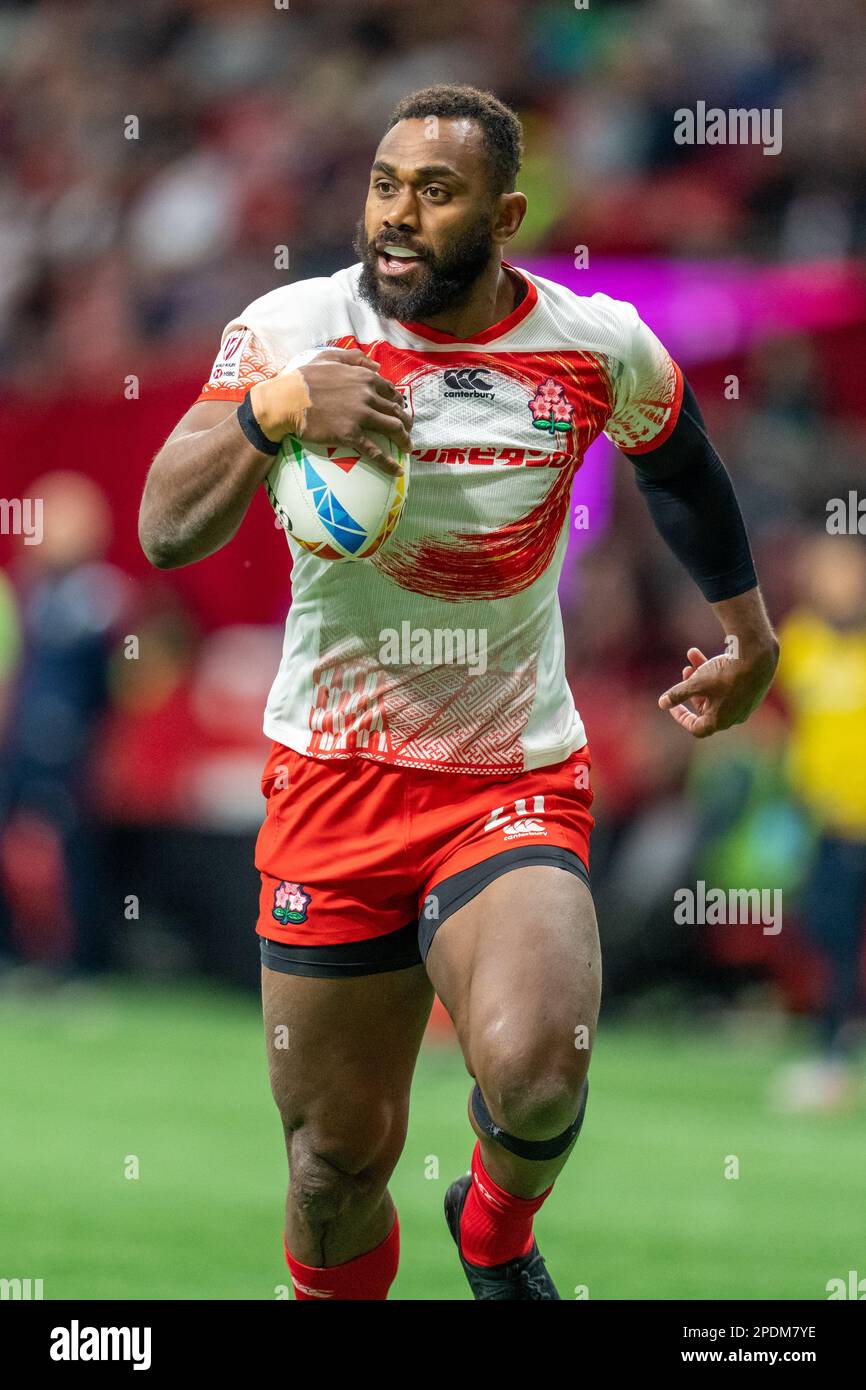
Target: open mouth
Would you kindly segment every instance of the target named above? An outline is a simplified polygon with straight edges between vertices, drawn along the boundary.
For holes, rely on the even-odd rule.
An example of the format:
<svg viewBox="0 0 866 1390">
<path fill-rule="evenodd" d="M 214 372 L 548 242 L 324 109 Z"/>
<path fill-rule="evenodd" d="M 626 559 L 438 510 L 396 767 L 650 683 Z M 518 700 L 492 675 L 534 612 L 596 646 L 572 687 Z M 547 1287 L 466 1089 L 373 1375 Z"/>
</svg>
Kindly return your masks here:
<svg viewBox="0 0 866 1390">
<path fill-rule="evenodd" d="M 418 253 L 408 248 L 394 245 L 387 245 L 377 252 L 377 264 L 381 273 L 389 277 L 401 277 L 409 274 L 422 258 Z"/>
</svg>

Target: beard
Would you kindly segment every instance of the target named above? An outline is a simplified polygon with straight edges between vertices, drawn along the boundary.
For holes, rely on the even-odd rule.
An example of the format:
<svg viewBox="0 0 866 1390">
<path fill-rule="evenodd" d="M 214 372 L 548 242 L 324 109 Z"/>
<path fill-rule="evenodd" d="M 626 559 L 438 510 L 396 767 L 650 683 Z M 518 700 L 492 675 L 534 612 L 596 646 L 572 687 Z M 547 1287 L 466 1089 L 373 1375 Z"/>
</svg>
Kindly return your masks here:
<svg viewBox="0 0 866 1390">
<path fill-rule="evenodd" d="M 358 287 L 361 297 L 379 316 L 410 321 L 420 321 L 462 307 L 474 283 L 486 269 L 493 255 L 492 214 L 485 211 L 469 226 L 455 236 L 438 255 L 428 250 L 412 275 L 413 284 L 398 282 L 384 284 L 378 272 L 376 242 L 367 240 L 363 219 L 358 221 L 352 248 L 363 265 Z M 395 235 L 389 239 L 398 244 L 405 240 Z"/>
</svg>

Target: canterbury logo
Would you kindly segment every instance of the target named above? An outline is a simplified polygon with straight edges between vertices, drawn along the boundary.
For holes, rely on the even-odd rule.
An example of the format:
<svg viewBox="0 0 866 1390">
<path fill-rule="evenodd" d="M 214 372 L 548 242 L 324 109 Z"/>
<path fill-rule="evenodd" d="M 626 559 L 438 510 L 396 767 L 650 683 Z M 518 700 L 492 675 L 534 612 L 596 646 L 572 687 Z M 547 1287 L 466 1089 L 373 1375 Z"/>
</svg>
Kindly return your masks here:
<svg viewBox="0 0 866 1390">
<path fill-rule="evenodd" d="M 501 1200 L 496 1198 L 484 1185 L 474 1171 L 472 1175 L 475 1184 L 484 1196 L 489 1204 L 499 1211 L 505 1211 L 505 1205 Z"/>
<path fill-rule="evenodd" d="M 463 394 L 492 394 L 493 386 L 485 373 L 481 369 L 467 367 L 447 369 L 443 372 L 445 385 L 449 390 Z"/>
<path fill-rule="evenodd" d="M 333 1291 L 328 1291 L 318 1290 L 304 1284 L 291 1275 L 292 1285 L 300 1292 L 310 1297 L 326 1299 L 333 1297 Z"/>
<path fill-rule="evenodd" d="M 504 831 L 505 837 L 515 837 L 525 835 L 547 834 L 545 828 L 539 820 L 533 819 L 524 819 L 512 822 L 505 827 Z"/>
<path fill-rule="evenodd" d="M 530 798 L 517 798 L 513 804 L 513 810 L 502 807 L 496 808 L 491 814 L 484 827 L 485 833 L 502 828 L 506 837 L 534 834 L 547 834 L 546 829 L 537 817 L 545 813 L 544 795 L 536 795 Z M 531 807 L 527 807 L 527 801 L 531 801 Z"/>
</svg>

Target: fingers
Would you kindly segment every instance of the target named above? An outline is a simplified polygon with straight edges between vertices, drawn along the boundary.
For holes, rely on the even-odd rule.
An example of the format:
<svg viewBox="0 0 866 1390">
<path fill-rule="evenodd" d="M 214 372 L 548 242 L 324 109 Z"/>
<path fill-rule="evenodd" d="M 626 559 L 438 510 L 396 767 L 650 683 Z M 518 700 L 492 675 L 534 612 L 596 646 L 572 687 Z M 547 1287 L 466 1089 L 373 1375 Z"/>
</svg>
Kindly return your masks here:
<svg viewBox="0 0 866 1390">
<path fill-rule="evenodd" d="M 318 353 L 314 361 L 333 361 L 345 366 L 365 368 L 375 378 L 370 384 L 373 389 L 390 400 L 396 401 L 402 405 L 403 398 L 391 381 L 381 375 L 381 364 L 358 349 L 343 349 L 329 348 Z"/>
<path fill-rule="evenodd" d="M 402 471 L 402 465 L 381 450 L 368 435 L 362 433 L 355 446 L 363 457 L 388 476 L 399 476 Z"/>
<path fill-rule="evenodd" d="M 724 661 L 708 658 L 698 649 L 693 647 L 688 650 L 690 666 L 683 668 L 683 680 L 670 688 L 659 698 L 659 708 L 669 709 L 696 697 L 707 697 L 718 693 L 720 677 L 722 676 Z"/>
<path fill-rule="evenodd" d="M 708 737 L 718 730 L 717 716 L 705 691 L 706 681 L 695 681 L 696 671 L 708 661 L 698 648 L 690 648 L 687 653 L 692 664 L 683 668 L 683 681 L 666 692 L 659 698 L 659 708 L 668 711 L 673 719 L 692 736 L 700 739 Z M 687 702 L 694 702 L 696 709 L 687 707 Z"/>
<path fill-rule="evenodd" d="M 411 438 L 405 426 L 399 417 L 389 414 L 381 413 L 377 410 L 369 410 L 361 420 L 360 428 L 366 433 L 372 431 L 383 434 L 390 439 L 404 452 L 409 453 L 412 447 Z"/>
<path fill-rule="evenodd" d="M 695 679 L 695 674 L 691 667 L 685 667 L 683 671 L 683 681 L 662 694 L 658 702 L 659 708 L 668 712 L 688 733 L 697 738 L 704 738 L 715 732 L 718 726 L 716 712 L 713 708 L 705 688 L 706 682 Z M 693 702 L 698 708 L 688 708 L 687 702 Z"/>
<path fill-rule="evenodd" d="M 663 710 L 669 710 L 676 706 L 680 706 L 694 697 L 707 694 L 709 688 L 705 681 L 699 678 L 697 673 L 693 673 L 687 676 L 684 669 L 684 678 L 682 682 L 671 687 L 659 697 L 659 708 Z"/>
<path fill-rule="evenodd" d="M 672 717 L 679 724 L 691 735 L 696 738 L 701 739 L 711 736 L 717 729 L 716 716 L 709 714 L 697 714 L 680 706 L 669 710 Z"/>
<path fill-rule="evenodd" d="M 377 409 L 387 409 L 396 413 L 403 422 L 407 429 L 411 429 L 412 417 L 405 405 L 404 398 L 391 381 L 378 374 L 370 383 L 375 394 L 375 405 Z"/>
<path fill-rule="evenodd" d="M 412 419 L 411 413 L 406 409 L 404 398 L 394 384 L 386 377 L 381 375 L 381 365 L 357 349 L 345 350 L 331 349 L 319 354 L 319 358 L 328 357 L 332 360 L 338 360 L 344 365 L 361 367 L 368 370 L 369 376 L 367 385 L 371 404 L 376 409 L 394 413 L 403 423 L 407 430 L 411 429 Z"/>
<path fill-rule="evenodd" d="M 377 373 L 380 371 L 380 364 L 359 349 L 346 349 L 328 348 L 319 352 L 313 360 L 318 361 L 322 360 L 333 361 L 348 365 L 365 367 Z"/>
<path fill-rule="evenodd" d="M 413 423 L 413 418 L 411 414 L 405 407 L 399 393 L 396 399 L 389 399 L 380 395 L 376 397 L 373 403 L 375 409 L 384 413 L 391 415 L 402 423 L 408 434 L 411 430 Z"/>
<path fill-rule="evenodd" d="M 666 711 L 692 736 L 700 739 L 708 737 L 727 725 L 720 721 L 720 695 L 723 682 L 724 660 L 717 662 L 706 656 L 698 647 L 690 647 L 687 652 L 689 665 L 682 668 L 682 682 L 673 686 L 659 697 L 659 708 Z"/>
</svg>

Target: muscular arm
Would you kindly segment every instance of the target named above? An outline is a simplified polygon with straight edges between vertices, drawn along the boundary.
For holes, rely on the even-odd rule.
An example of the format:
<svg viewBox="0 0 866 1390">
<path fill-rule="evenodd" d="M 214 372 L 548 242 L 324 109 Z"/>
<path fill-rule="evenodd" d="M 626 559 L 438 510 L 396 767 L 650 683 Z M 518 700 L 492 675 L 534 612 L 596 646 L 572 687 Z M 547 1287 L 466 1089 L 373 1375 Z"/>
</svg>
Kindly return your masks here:
<svg viewBox="0 0 866 1390">
<path fill-rule="evenodd" d="M 710 603 L 715 603 L 756 587 L 757 579 L 744 523 L 730 477 L 708 437 L 698 403 L 688 382 L 684 380 L 682 405 L 677 423 L 669 438 L 656 449 L 632 457 L 637 482 L 658 531 Z"/>
<path fill-rule="evenodd" d="M 255 492 L 273 465 L 273 457 L 255 449 L 238 425 L 236 405 L 220 401 L 204 401 L 196 404 L 185 414 L 154 459 L 145 486 L 139 517 L 139 539 L 145 554 L 154 566 L 164 569 L 186 565 L 212 554 L 235 536 Z"/>
<path fill-rule="evenodd" d="M 698 648 L 689 648 L 682 681 L 661 695 L 659 705 L 694 736 L 701 738 L 745 720 L 762 700 L 772 680 L 778 659 L 779 647 L 764 606 L 741 513 L 729 475 L 708 438 L 699 406 L 689 384 L 685 382 L 681 414 L 669 438 L 657 449 L 633 458 L 637 481 L 658 530 L 712 606 L 726 639 L 726 652 L 708 659 Z"/>
<path fill-rule="evenodd" d="M 234 537 L 256 491 L 275 462 L 273 455 L 255 448 L 239 425 L 235 403 L 201 400 L 186 413 L 155 457 L 145 485 L 139 516 L 139 541 L 150 562 L 161 569 L 177 568 L 209 556 Z M 412 447 L 408 431 L 412 422 L 395 387 L 379 374 L 379 365 L 359 351 L 329 349 L 295 372 L 279 374 L 252 387 L 249 396 L 259 428 L 273 444 L 292 432 L 312 441 L 345 445 L 362 453 L 385 472 L 399 472 L 399 467 L 370 437 L 370 431 L 387 435 L 406 451 Z"/>
</svg>

